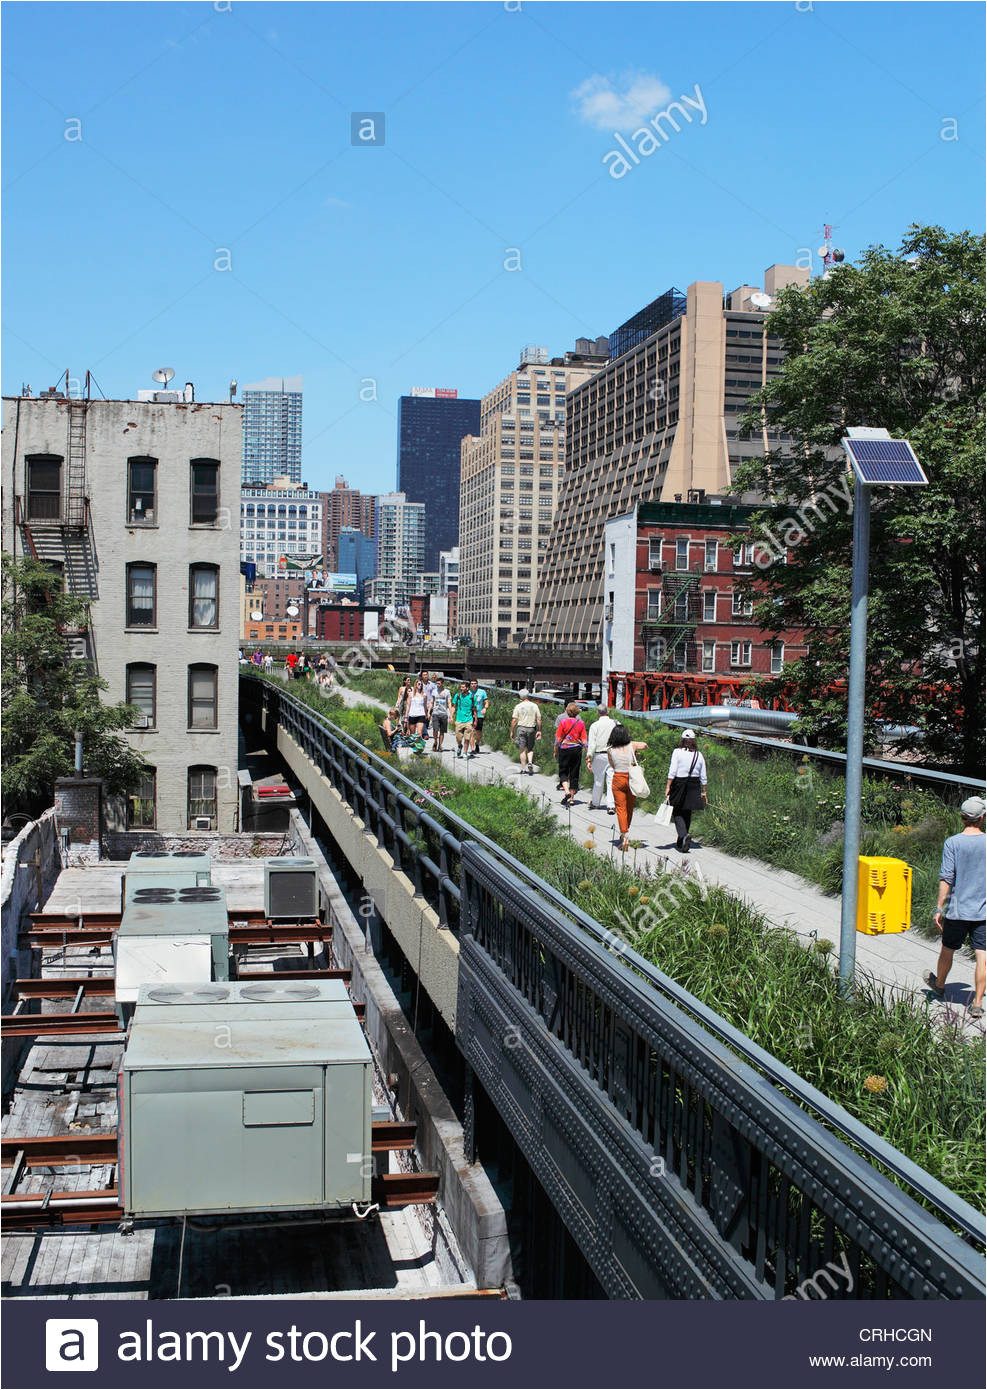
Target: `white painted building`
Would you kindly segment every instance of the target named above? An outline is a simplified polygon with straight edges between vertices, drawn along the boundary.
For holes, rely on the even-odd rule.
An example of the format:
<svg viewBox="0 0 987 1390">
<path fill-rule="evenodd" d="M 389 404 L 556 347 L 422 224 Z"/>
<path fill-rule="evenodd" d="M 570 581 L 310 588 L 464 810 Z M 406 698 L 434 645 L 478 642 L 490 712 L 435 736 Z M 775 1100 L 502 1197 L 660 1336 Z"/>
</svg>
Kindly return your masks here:
<svg viewBox="0 0 987 1390">
<path fill-rule="evenodd" d="M 2 454 L 4 548 L 21 558 L 32 551 L 63 573 L 67 590 L 91 600 L 91 629 L 84 646 L 108 686 L 106 701 L 136 704 L 142 713 L 126 738 L 145 756 L 150 770 L 139 794 L 109 808 L 111 826 L 178 832 L 194 829 L 232 831 L 237 810 L 238 632 L 241 406 L 189 401 L 87 401 L 49 394 L 6 399 Z"/>
<path fill-rule="evenodd" d="M 633 511 L 606 522 L 604 530 L 604 613 L 602 655 L 602 689 L 606 691 L 610 671 L 632 671 L 634 667 L 637 512 L 636 506 Z"/>
<path fill-rule="evenodd" d="M 256 564 L 258 577 L 270 578 L 278 575 L 280 558 L 322 557 L 323 513 L 323 494 L 309 492 L 307 486 L 280 478 L 265 486 L 243 486 L 241 493 L 240 522 L 240 559 Z"/>
</svg>

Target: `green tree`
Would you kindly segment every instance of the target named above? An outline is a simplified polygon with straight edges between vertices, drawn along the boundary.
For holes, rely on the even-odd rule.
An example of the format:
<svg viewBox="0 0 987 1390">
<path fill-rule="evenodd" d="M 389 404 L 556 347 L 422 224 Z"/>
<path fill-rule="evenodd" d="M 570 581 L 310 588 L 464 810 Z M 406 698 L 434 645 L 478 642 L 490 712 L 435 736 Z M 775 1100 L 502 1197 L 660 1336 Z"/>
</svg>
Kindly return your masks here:
<svg viewBox="0 0 987 1390">
<path fill-rule="evenodd" d="M 736 470 L 733 488 L 771 498 L 772 509 L 755 517 L 754 536 L 759 538 L 756 616 L 770 633 L 796 627 L 806 630 L 807 656 L 786 665 L 780 683 L 792 683 L 805 730 L 837 745 L 845 737 L 846 693 L 830 687 L 847 679 L 852 549 L 852 492 L 840 443 L 849 425 L 879 426 L 911 441 L 929 479 L 929 487 L 873 489 L 868 620 L 868 737 L 872 747 L 877 719 L 921 729 L 913 743 L 928 759 L 980 772 L 984 758 L 984 237 L 913 225 L 898 252 L 874 246 L 856 264 L 837 266 L 829 276 L 783 291 L 766 324 L 788 353 L 781 375 L 754 398 L 740 423 L 741 434 L 758 436 L 763 428 L 788 436 L 764 457 L 747 460 Z M 788 564 L 780 562 L 781 542 L 793 545 Z"/>
<path fill-rule="evenodd" d="M 99 695 L 108 688 L 87 663 L 67 656 L 65 633 L 86 628 L 89 604 L 62 591 L 62 578 L 32 559 L 17 561 L 3 555 L 2 787 L 7 811 L 19 810 L 35 814 L 52 804 L 54 780 L 74 769 L 74 733 L 82 732 L 87 775 L 102 777 L 111 795 L 135 790 L 145 766 L 143 759 L 116 731 L 132 727 L 137 710 L 129 706 L 104 704 Z"/>
</svg>

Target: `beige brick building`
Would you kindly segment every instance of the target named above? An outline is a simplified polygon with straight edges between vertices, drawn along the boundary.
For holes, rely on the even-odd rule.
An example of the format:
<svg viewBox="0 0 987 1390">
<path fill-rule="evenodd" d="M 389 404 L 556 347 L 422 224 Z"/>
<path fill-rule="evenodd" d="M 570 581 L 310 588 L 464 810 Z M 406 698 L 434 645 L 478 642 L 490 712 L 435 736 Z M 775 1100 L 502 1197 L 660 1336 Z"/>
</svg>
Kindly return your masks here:
<svg viewBox="0 0 987 1390">
<path fill-rule="evenodd" d="M 109 809 L 111 825 L 184 833 L 187 829 L 234 830 L 237 805 L 240 494 L 242 406 L 194 401 L 188 393 L 160 392 L 156 401 L 78 400 L 59 394 L 5 399 L 2 460 L 4 549 L 20 557 L 33 553 L 62 572 L 66 588 L 91 602 L 91 628 L 77 640 L 73 654 L 92 661 L 107 684 L 106 700 L 134 704 L 142 712 L 126 737 L 145 757 L 151 769 L 139 794 Z"/>
<path fill-rule="evenodd" d="M 778 443 L 765 434 L 747 441 L 737 440 L 737 420 L 751 394 L 781 368 L 782 347 L 764 331 L 764 313 L 774 295 L 785 285 L 807 283 L 808 270 L 776 265 L 766 271 L 763 291 L 747 284 L 725 296 L 720 282 L 695 282 L 684 294 L 671 290 L 611 334 L 609 364 L 573 390 L 567 401 L 565 476 L 527 636 L 533 644 L 552 650 L 564 646 L 599 651 L 604 617 L 604 526 L 609 519 L 630 513 L 638 502 L 694 501 L 729 488 L 734 466 L 744 457 Z"/>
<path fill-rule="evenodd" d="M 519 367 L 482 398 L 480 435 L 464 437 L 461 447 L 459 548 L 458 631 L 469 634 L 479 646 L 502 645 L 514 642 L 530 621 L 541 561 L 548 544 L 565 464 L 566 396 L 596 373 L 607 360 L 606 339 L 584 340 L 562 358 L 549 359 L 545 348 L 524 349 Z"/>
</svg>

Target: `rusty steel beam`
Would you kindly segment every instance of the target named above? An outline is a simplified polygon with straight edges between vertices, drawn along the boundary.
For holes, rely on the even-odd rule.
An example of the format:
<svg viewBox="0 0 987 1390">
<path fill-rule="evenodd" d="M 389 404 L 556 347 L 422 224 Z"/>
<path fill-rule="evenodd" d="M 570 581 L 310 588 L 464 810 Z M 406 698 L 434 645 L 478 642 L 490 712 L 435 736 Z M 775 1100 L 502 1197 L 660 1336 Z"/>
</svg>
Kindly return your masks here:
<svg viewBox="0 0 987 1390">
<path fill-rule="evenodd" d="M 5 1037 L 37 1037 L 82 1034 L 120 1033 L 125 1031 L 116 1014 L 110 1013 L 25 1013 L 3 1016 L 0 1021 Z"/>
<path fill-rule="evenodd" d="M 439 1174 L 432 1172 L 415 1173 L 391 1173 L 375 1176 L 372 1180 L 372 1197 L 381 1207 L 392 1209 L 414 1204 L 431 1204 L 435 1202 L 439 1183 Z"/>
<path fill-rule="evenodd" d="M 56 929 L 42 928 L 34 928 L 18 933 L 18 945 L 23 948 L 33 948 L 48 949 L 64 946 L 84 946 L 111 945 L 113 938 L 112 931 L 105 927 L 80 928 L 76 926 Z"/>
<path fill-rule="evenodd" d="M 26 1137 L 4 1136 L 0 1145 L 3 1167 L 13 1166 L 20 1154 L 25 1167 L 35 1167 L 92 1164 L 116 1164 L 118 1160 L 118 1135 L 116 1130 L 96 1133 L 80 1133 Z"/>
<path fill-rule="evenodd" d="M 377 1153 L 391 1151 L 413 1149 L 415 1141 L 417 1127 L 415 1122 L 385 1121 L 372 1123 L 372 1152 Z"/>
<path fill-rule="evenodd" d="M 238 975 L 237 983 L 278 982 L 286 980 L 341 980 L 349 984 L 351 977 L 351 970 L 339 968 L 317 969 L 302 969 L 295 970 L 256 972 L 251 971 Z"/>
<path fill-rule="evenodd" d="M 19 979 L 14 982 L 14 992 L 18 998 L 39 998 L 43 999 L 74 998 L 81 988 L 84 996 L 113 996 L 115 991 L 114 975 L 70 977 L 67 976 Z"/>
<path fill-rule="evenodd" d="M 55 1226 L 105 1224 L 119 1222 L 124 1216 L 117 1189 L 113 1187 L 97 1191 L 71 1191 L 46 1194 L 4 1194 L 0 1206 L 5 1231 L 37 1229 Z"/>
<path fill-rule="evenodd" d="M 261 922 L 244 926 L 231 925 L 229 931 L 230 942 L 237 945 L 252 944 L 291 944 L 311 942 L 322 942 L 327 935 L 331 936 L 332 928 L 326 924 L 314 923 L 307 925 Z"/>
</svg>

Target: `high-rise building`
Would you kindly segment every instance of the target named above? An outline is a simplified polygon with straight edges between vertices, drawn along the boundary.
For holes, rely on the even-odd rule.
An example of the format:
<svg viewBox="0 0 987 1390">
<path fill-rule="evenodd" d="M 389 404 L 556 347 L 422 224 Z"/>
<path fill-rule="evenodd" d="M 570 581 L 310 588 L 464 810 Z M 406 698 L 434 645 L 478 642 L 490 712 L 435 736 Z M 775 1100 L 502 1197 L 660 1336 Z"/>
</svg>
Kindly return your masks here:
<svg viewBox="0 0 987 1390">
<path fill-rule="evenodd" d="M 639 501 L 683 502 L 727 491 L 736 465 L 744 458 L 783 443 L 767 429 L 746 442 L 738 439 L 737 421 L 751 395 L 782 368 L 782 346 L 766 333 L 764 311 L 783 286 L 808 282 L 807 269 L 776 265 L 765 271 L 764 291 L 745 284 L 725 297 L 721 282 L 695 282 L 684 295 L 670 290 L 610 335 L 614 350 L 625 348 L 606 367 L 574 390 L 567 400 L 565 481 L 541 572 L 528 641 L 550 649 L 565 645 L 599 651 L 604 615 L 604 526 L 609 519 L 628 514 Z"/>
<path fill-rule="evenodd" d="M 322 493 L 324 524 L 323 548 L 327 567 L 345 573 L 349 567 L 341 563 L 337 551 L 337 543 L 340 532 L 345 528 L 353 529 L 369 537 L 374 536 L 375 516 L 375 496 L 352 488 L 344 477 L 336 476 L 334 490 Z"/>
<path fill-rule="evenodd" d="M 424 567 L 425 505 L 408 500 L 402 492 L 381 495 L 377 499 L 375 525 L 375 577 L 364 585 L 367 603 L 406 607 Z"/>
<path fill-rule="evenodd" d="M 66 590 L 90 603 L 88 628 L 68 638 L 68 656 L 91 661 L 107 684 L 106 701 L 136 706 L 138 714 L 124 737 L 148 762 L 142 784 L 127 798 L 111 798 L 106 809 L 109 828 L 183 833 L 187 830 L 232 831 L 237 811 L 237 766 L 239 537 L 227 518 L 239 514 L 242 406 L 223 402 L 189 410 L 185 393 L 157 392 L 153 400 L 78 400 L 51 391 L 41 398 L 22 397 L 4 401 L 7 424 L 3 439 L 3 548 L 19 556 L 34 555 L 62 574 Z"/>
<path fill-rule="evenodd" d="M 424 570 L 437 572 L 439 552 L 458 544 L 461 441 L 464 436 L 478 434 L 480 425 L 480 401 L 458 397 L 457 390 L 445 388 L 414 388 L 411 394 L 399 398 L 398 430 L 397 489 L 405 494 L 409 502 L 422 503 L 425 507 Z"/>
<path fill-rule="evenodd" d="M 447 594 L 450 588 L 458 588 L 459 576 L 459 547 L 457 546 L 449 550 L 440 552 L 439 559 L 439 594 Z"/>
<path fill-rule="evenodd" d="M 519 366 L 482 399 L 480 434 L 463 439 L 461 468 L 458 629 L 482 646 L 506 644 L 532 620 L 532 597 L 537 590 L 540 558 L 547 546 L 564 470 L 565 448 L 565 404 L 567 394 L 600 370 L 607 359 L 606 339 L 596 341 L 580 340 L 576 350 L 550 361 L 544 348 L 525 348 Z"/>
<path fill-rule="evenodd" d="M 255 564 L 257 576 L 270 578 L 278 574 L 283 559 L 289 563 L 309 558 L 322 562 L 323 516 L 323 494 L 310 492 L 305 484 L 291 482 L 288 478 L 276 478 L 270 484 L 252 487 L 244 485 L 241 492 L 240 517 L 240 552 L 242 561 Z"/>
<path fill-rule="evenodd" d="M 354 528 L 344 527 L 339 532 L 336 542 L 336 571 L 345 574 L 355 574 L 357 578 L 357 600 L 363 602 L 366 583 L 375 577 L 376 551 L 376 543 L 372 535 L 368 535 Z"/>
<path fill-rule="evenodd" d="M 242 480 L 245 485 L 268 483 L 277 477 L 287 477 L 298 483 L 302 477 L 302 377 L 270 378 L 243 388 L 243 429 Z"/>
</svg>

